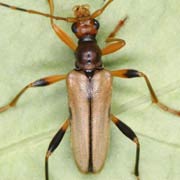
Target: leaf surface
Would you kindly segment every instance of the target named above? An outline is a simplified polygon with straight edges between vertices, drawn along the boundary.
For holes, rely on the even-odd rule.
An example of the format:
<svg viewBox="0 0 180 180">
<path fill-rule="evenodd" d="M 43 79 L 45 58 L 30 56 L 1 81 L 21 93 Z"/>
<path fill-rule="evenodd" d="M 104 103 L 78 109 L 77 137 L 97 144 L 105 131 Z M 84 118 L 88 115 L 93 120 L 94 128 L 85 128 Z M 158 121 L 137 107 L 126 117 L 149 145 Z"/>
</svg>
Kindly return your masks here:
<svg viewBox="0 0 180 180">
<path fill-rule="evenodd" d="M 176 0 L 143 1 L 125 0 L 115 0 L 98 19 L 101 25 L 97 39 L 101 47 L 105 45 L 104 40 L 113 29 L 119 20 L 128 15 L 128 20 L 117 36 L 126 41 L 126 46 L 118 52 L 102 57 L 106 68 L 111 70 L 127 68 L 137 69 L 147 74 L 161 101 L 175 108 L 180 110 L 180 76 L 179 70 L 180 52 L 180 1 Z M 68 116 L 68 113 L 65 82 L 61 82 L 54 85 L 42 88 L 31 89 L 23 95 L 15 108 L 0 114 L 0 175 L 2 180 L 44 180 L 44 158 L 49 142 L 60 126 Z M 0 17 L 1 21 L 0 34 L 0 105 L 4 105 L 12 99 L 18 91 L 30 82 L 49 75 L 68 73 L 74 66 L 74 59 L 73 52 L 59 40 L 52 30 L 48 19 L 43 17 L 10 10 L 0 6 Z M 115 78 L 113 87 L 112 112 L 136 132 L 141 144 L 140 171 L 141 180 L 180 180 L 180 118 L 163 111 L 151 103 L 147 88 L 143 80 L 138 78 L 129 80 Z M 65 136 L 61 144 L 50 159 L 50 179 L 87 180 L 113 179 L 132 180 L 136 179 L 133 174 L 135 155 L 135 145 L 120 133 L 116 127 L 112 125 L 110 149 L 104 168 L 98 175 L 84 175 L 79 172 L 74 162 L 70 146 L 70 130 Z M 63 16 L 72 16 L 72 8 L 75 4 L 90 3 L 92 10 L 96 10 L 103 5 L 103 1 L 84 1 L 62 0 L 55 3 L 56 15 Z M 25 8 L 49 12 L 47 1 L 34 1 L 4 0 L 3 2 Z M 70 29 L 70 24 L 63 22 L 57 22 L 72 38 L 76 40 Z"/>
</svg>

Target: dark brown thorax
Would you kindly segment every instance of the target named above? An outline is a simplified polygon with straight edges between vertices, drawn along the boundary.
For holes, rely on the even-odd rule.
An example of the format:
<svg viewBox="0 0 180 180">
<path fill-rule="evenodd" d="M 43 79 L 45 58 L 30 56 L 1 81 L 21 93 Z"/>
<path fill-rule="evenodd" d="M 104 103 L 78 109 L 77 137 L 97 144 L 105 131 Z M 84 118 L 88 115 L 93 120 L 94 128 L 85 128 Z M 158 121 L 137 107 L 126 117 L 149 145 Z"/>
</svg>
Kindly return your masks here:
<svg viewBox="0 0 180 180">
<path fill-rule="evenodd" d="M 102 68 L 102 63 L 101 58 L 102 54 L 100 49 L 96 41 L 96 35 L 98 31 L 99 27 L 99 22 L 95 19 L 94 19 L 89 16 L 90 14 L 88 7 L 84 5 L 81 6 L 78 6 L 74 8 L 75 16 L 80 19 L 79 20 L 72 24 L 72 30 L 73 32 L 79 40 L 78 43 L 75 53 L 76 60 L 75 65 L 75 69 L 80 71 L 84 71 L 86 75 L 90 78 L 93 76 L 95 70 L 103 69 Z"/>
<path fill-rule="evenodd" d="M 75 52 L 76 62 L 75 61 L 76 70 L 81 70 L 88 74 L 88 71 L 91 75 L 95 70 L 100 69 L 102 69 L 101 52 L 100 48 L 99 47 L 96 42 L 95 38 L 90 36 L 86 37 L 84 37 L 84 39 L 79 40 L 78 46 Z"/>
</svg>

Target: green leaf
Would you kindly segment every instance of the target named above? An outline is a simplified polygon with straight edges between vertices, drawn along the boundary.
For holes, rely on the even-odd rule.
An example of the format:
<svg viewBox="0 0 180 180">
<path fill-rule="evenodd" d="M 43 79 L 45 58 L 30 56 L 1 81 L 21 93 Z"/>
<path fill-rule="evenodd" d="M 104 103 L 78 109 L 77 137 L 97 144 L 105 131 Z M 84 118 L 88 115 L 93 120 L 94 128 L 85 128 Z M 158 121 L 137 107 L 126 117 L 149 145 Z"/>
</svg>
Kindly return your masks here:
<svg viewBox="0 0 180 180">
<path fill-rule="evenodd" d="M 110 70 L 128 68 L 140 70 L 147 74 L 160 100 L 175 108 L 180 110 L 180 75 L 179 71 L 180 49 L 180 1 L 176 0 L 143 1 L 125 0 L 115 0 L 98 19 L 102 25 L 97 38 L 101 48 L 105 45 L 104 40 L 113 29 L 119 20 L 128 15 L 128 20 L 117 36 L 127 41 L 126 47 L 117 52 L 103 57 L 105 68 Z M 54 85 L 42 88 L 31 89 L 24 94 L 15 108 L 0 114 L 0 177 L 4 180 L 44 180 L 44 157 L 49 143 L 53 136 L 67 117 L 68 113 L 65 82 L 61 82 Z M 47 18 L 29 14 L 0 7 L 0 17 L 1 21 L 0 32 L 0 106 L 6 104 L 15 96 L 18 91 L 30 82 L 45 76 L 56 74 L 63 74 L 69 72 L 74 66 L 74 57 L 72 51 L 60 41 L 53 31 Z M 180 180 L 180 118 L 163 111 L 151 103 L 147 88 L 143 79 L 134 78 L 130 80 L 115 78 L 113 87 L 112 112 L 135 131 L 141 144 L 140 173 L 141 180 Z M 74 162 L 70 142 L 70 130 L 65 136 L 61 144 L 50 159 L 50 180 L 67 179 L 107 180 L 112 179 L 133 180 L 137 178 L 133 175 L 135 156 L 135 145 L 120 133 L 116 127 L 112 125 L 110 149 L 104 168 L 98 175 L 85 175 L 79 172 Z M 72 16 L 72 7 L 77 4 L 90 4 L 92 11 L 98 9 L 104 4 L 102 0 L 94 1 L 86 0 L 72 1 L 61 0 L 55 3 L 56 15 L 63 16 Z M 34 1 L 5 0 L 2 2 L 25 8 L 49 12 L 47 1 Z M 63 22 L 57 22 L 75 41 L 76 39 L 70 30 L 70 24 Z"/>
</svg>

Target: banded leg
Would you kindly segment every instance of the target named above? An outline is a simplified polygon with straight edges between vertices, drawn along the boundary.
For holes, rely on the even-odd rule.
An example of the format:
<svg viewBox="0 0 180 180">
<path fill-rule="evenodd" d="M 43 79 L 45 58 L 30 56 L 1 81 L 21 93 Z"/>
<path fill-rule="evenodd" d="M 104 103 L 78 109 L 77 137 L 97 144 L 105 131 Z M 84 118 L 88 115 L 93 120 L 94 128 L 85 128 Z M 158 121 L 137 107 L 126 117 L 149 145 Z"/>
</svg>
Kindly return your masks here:
<svg viewBox="0 0 180 180">
<path fill-rule="evenodd" d="M 124 46 L 125 46 L 125 41 L 121 39 L 117 38 L 115 38 L 115 37 L 117 33 L 124 24 L 127 19 L 127 17 L 123 18 L 125 19 L 119 21 L 119 22 L 114 29 L 107 38 L 106 41 L 106 43 L 112 43 L 110 44 L 109 44 L 102 49 L 102 55 L 106 55 L 114 52 L 120 49 Z"/>
<path fill-rule="evenodd" d="M 53 18 L 50 18 L 51 25 L 53 29 L 59 38 L 68 46 L 74 51 L 75 51 L 77 46 L 72 39 L 72 37 L 71 39 L 67 33 L 66 33 L 59 27 L 54 23 Z M 53 16 L 54 14 L 54 4 L 53 0 L 48 0 L 48 1 L 50 8 L 50 15 Z"/>
<path fill-rule="evenodd" d="M 55 76 L 51 76 L 40 79 L 33 82 L 24 87 L 15 97 L 10 103 L 2 107 L 0 107 L 0 112 L 6 111 L 7 110 L 12 107 L 16 105 L 17 102 L 23 93 L 28 89 L 33 87 L 37 87 L 50 85 L 57 82 L 65 79 L 66 77 L 66 75 L 53 75 Z"/>
<path fill-rule="evenodd" d="M 60 143 L 69 125 L 69 120 L 68 118 L 59 130 L 55 135 L 51 141 L 49 145 L 48 149 L 46 153 L 45 160 L 45 180 L 49 180 L 49 176 L 48 165 L 48 161 L 49 157 L 54 151 Z"/>
<path fill-rule="evenodd" d="M 114 76 L 122 78 L 130 78 L 143 77 L 146 83 L 150 93 L 152 102 L 156 104 L 158 106 L 165 111 L 167 111 L 178 116 L 180 116 L 180 111 L 173 109 L 159 101 L 157 96 L 147 76 L 142 72 L 136 71 L 138 70 L 128 69 L 122 69 L 124 70 L 119 70 L 113 71 L 111 72 L 113 76 Z"/>
<path fill-rule="evenodd" d="M 111 118 L 113 122 L 119 129 L 123 134 L 133 141 L 136 145 L 136 155 L 135 166 L 134 173 L 137 178 L 137 180 L 139 180 L 139 165 L 140 149 L 140 145 L 138 139 L 136 135 L 133 131 L 133 130 L 128 127 L 127 125 L 122 122 L 117 118 L 113 115 L 111 113 Z"/>
</svg>

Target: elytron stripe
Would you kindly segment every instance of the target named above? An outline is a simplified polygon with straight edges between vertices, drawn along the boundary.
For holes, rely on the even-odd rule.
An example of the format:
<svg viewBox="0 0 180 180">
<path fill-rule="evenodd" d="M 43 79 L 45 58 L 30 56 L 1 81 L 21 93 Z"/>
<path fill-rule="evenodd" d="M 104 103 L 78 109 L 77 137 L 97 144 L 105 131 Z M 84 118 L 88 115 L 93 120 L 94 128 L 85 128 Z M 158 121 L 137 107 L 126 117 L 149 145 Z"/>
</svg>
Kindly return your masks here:
<svg viewBox="0 0 180 180">
<path fill-rule="evenodd" d="M 89 104 L 89 161 L 88 168 L 88 172 L 93 172 L 93 160 L 92 156 L 93 158 L 92 145 L 92 140 L 93 142 L 92 135 L 92 127 L 93 129 L 92 124 L 92 96 L 91 91 L 92 89 L 91 84 L 92 86 L 91 82 L 91 79 L 89 79 L 89 84 L 88 89 L 90 89 L 88 96 L 90 97 L 88 98 Z"/>
</svg>

